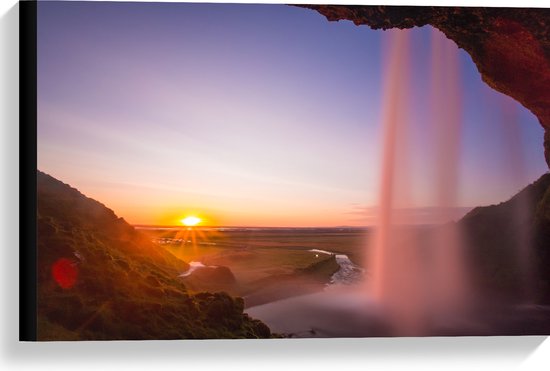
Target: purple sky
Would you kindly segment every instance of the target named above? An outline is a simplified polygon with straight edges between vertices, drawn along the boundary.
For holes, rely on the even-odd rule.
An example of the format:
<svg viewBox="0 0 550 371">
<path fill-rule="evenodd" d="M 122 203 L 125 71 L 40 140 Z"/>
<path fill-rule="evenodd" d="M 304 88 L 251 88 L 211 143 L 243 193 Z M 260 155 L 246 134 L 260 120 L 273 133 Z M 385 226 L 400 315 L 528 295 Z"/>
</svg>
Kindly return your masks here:
<svg viewBox="0 0 550 371">
<path fill-rule="evenodd" d="M 360 214 L 377 204 L 382 147 L 383 32 L 345 22 L 329 22 L 315 11 L 282 5 L 38 2 L 38 167 L 105 204 L 134 224 L 172 224 L 187 214 L 198 214 L 210 224 L 239 225 L 362 225 L 367 219 Z M 459 52 L 464 105 L 462 147 L 459 165 L 460 184 L 458 205 L 462 207 L 501 202 L 546 171 L 542 147 L 542 129 L 533 115 L 510 99 L 489 89 L 482 81 L 468 54 Z M 413 154 L 415 175 L 423 177 L 427 153 L 424 148 L 429 139 L 422 119 L 429 105 L 427 97 L 430 75 L 430 28 L 412 30 L 412 122 L 416 146 Z M 417 207 L 435 207 L 421 197 Z"/>
</svg>

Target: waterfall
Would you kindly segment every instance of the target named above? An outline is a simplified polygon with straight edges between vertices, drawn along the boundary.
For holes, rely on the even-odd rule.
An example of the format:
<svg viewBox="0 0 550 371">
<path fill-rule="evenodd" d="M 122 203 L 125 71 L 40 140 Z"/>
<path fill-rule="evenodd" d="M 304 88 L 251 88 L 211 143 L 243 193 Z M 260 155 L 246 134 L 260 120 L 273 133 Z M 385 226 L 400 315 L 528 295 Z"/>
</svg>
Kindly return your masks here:
<svg viewBox="0 0 550 371">
<path fill-rule="evenodd" d="M 461 101 L 460 97 L 458 48 L 447 40 L 439 31 L 433 30 L 431 46 L 431 75 L 428 94 L 430 110 L 427 119 L 428 132 L 420 135 L 432 162 L 423 164 L 430 175 L 429 200 L 419 200 L 414 191 L 415 174 L 411 168 L 411 150 L 418 147 L 412 145 L 413 137 L 411 130 L 411 80 L 410 32 L 406 30 L 388 31 L 388 49 L 384 83 L 384 147 L 377 222 L 371 243 L 373 247 L 367 257 L 367 265 L 372 274 L 368 287 L 369 292 L 384 308 L 397 333 L 404 335 L 421 334 L 429 329 L 443 315 L 448 316 L 464 310 L 467 305 L 467 283 L 463 258 L 461 234 L 453 223 L 447 223 L 438 227 L 422 228 L 418 226 L 413 213 L 402 211 L 413 209 L 422 203 L 429 202 L 428 206 L 437 212 L 436 218 L 440 223 L 452 220 L 452 208 L 457 206 L 458 172 L 461 120 Z"/>
</svg>

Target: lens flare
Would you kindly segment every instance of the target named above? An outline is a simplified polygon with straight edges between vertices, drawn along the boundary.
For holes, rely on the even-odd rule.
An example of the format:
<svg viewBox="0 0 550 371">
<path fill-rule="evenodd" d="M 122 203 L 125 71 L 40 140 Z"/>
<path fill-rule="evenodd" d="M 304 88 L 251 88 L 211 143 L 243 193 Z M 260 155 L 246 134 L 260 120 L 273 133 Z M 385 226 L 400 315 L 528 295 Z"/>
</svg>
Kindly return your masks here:
<svg viewBox="0 0 550 371">
<path fill-rule="evenodd" d="M 75 284 L 78 276 L 78 271 L 76 265 L 72 260 L 65 258 L 61 258 L 56 261 L 52 266 L 52 275 L 54 279 L 59 286 L 64 289 L 68 289 L 72 288 Z"/>
</svg>

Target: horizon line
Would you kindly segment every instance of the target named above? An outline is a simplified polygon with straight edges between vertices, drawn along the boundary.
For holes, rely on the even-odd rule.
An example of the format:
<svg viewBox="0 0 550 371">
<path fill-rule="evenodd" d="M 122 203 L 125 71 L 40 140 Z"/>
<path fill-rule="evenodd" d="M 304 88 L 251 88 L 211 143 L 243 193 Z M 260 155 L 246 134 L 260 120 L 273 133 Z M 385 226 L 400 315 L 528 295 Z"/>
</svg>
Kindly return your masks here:
<svg viewBox="0 0 550 371">
<path fill-rule="evenodd" d="M 132 226 L 136 228 L 144 227 L 151 228 L 184 228 L 182 229 L 191 228 L 289 228 L 302 228 L 304 229 L 308 228 L 312 229 L 327 228 L 365 228 L 372 227 L 372 225 L 356 226 L 343 225 L 341 226 L 271 226 L 237 225 L 208 225 L 196 226 L 172 225 L 167 225 L 145 224 L 134 224 L 128 223 Z"/>
</svg>

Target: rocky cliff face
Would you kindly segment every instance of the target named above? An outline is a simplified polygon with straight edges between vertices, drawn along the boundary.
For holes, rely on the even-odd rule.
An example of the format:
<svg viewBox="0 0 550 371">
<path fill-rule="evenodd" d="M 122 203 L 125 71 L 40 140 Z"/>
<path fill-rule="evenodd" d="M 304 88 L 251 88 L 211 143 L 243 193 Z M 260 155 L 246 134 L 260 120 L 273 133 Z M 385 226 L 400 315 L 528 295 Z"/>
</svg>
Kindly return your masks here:
<svg viewBox="0 0 550 371">
<path fill-rule="evenodd" d="M 408 28 L 419 26 L 430 25 L 440 30 L 450 39 L 470 54 L 485 82 L 494 89 L 512 97 L 534 113 L 545 130 L 544 146 L 546 163 L 550 166 L 550 9 L 503 8 L 446 7 L 347 6 L 329 5 L 303 5 L 322 13 L 329 21 L 346 20 L 352 21 L 357 25 L 367 25 L 373 29 Z"/>
<path fill-rule="evenodd" d="M 550 222 L 550 173 L 546 173 L 533 183 L 526 187 L 510 199 L 497 205 L 478 207 L 469 212 L 459 223 L 466 240 L 468 260 L 473 283 L 475 287 L 483 292 L 498 296 L 546 304 L 550 303 Z"/>
</svg>

